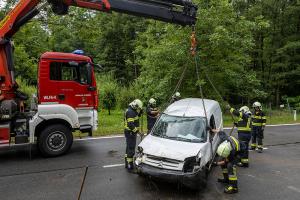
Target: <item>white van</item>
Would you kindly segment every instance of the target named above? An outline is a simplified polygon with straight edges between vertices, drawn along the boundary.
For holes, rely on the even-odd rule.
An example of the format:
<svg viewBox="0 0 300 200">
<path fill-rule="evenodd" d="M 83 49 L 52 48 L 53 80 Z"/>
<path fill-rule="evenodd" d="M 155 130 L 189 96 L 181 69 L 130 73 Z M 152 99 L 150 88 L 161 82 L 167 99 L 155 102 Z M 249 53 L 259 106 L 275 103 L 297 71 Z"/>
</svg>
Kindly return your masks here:
<svg viewBox="0 0 300 200">
<path fill-rule="evenodd" d="M 208 167 L 214 156 L 220 141 L 218 135 L 212 135 L 207 127 L 223 129 L 222 113 L 218 102 L 212 100 L 204 99 L 204 101 L 207 117 L 207 121 L 203 105 L 202 99 L 196 98 L 188 98 L 177 101 L 172 104 L 163 112 L 150 133 L 138 146 L 138 151 L 135 163 L 139 173 L 148 176 L 174 182 L 178 181 L 188 187 L 195 189 L 199 189 L 205 185 L 208 171 Z"/>
</svg>

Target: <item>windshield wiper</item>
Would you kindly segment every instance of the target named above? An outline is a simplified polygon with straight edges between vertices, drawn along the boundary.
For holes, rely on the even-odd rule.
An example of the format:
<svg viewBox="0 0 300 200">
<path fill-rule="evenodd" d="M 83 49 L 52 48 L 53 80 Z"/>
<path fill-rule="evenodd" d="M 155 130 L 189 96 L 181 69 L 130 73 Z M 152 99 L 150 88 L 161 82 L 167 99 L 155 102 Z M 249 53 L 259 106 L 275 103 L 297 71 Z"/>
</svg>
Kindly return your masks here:
<svg viewBox="0 0 300 200">
<path fill-rule="evenodd" d="M 152 133 L 153 136 L 162 137 L 163 137 L 163 135 L 159 134 Z"/>
<path fill-rule="evenodd" d="M 165 136 L 165 138 L 177 140 L 182 141 L 192 142 L 196 142 L 199 143 L 204 141 L 201 139 L 193 139 L 178 137 L 173 137 Z"/>
</svg>

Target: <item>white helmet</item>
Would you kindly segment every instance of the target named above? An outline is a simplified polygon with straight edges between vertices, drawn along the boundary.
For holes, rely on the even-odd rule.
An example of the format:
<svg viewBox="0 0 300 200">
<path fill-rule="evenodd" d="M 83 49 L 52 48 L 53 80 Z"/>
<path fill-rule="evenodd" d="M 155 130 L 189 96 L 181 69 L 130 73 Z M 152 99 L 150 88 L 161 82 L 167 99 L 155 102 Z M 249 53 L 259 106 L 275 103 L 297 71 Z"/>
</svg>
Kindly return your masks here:
<svg viewBox="0 0 300 200">
<path fill-rule="evenodd" d="M 225 141 L 223 142 L 218 146 L 217 153 L 218 155 L 224 158 L 227 158 L 229 156 L 232 149 L 231 145 L 229 141 Z"/>
<path fill-rule="evenodd" d="M 257 108 L 258 107 L 261 111 L 262 107 L 262 106 L 260 102 L 254 102 L 252 106 L 253 108 Z"/>
<path fill-rule="evenodd" d="M 156 100 L 154 98 L 150 98 L 149 103 L 151 105 L 155 106 L 156 104 Z"/>
<path fill-rule="evenodd" d="M 239 110 L 239 111 L 247 114 L 251 113 L 249 107 L 247 106 L 242 106 Z"/>
<path fill-rule="evenodd" d="M 136 110 L 137 109 L 142 109 L 143 108 L 143 104 L 141 100 L 137 99 L 136 99 L 129 104 L 132 108 Z"/>
</svg>

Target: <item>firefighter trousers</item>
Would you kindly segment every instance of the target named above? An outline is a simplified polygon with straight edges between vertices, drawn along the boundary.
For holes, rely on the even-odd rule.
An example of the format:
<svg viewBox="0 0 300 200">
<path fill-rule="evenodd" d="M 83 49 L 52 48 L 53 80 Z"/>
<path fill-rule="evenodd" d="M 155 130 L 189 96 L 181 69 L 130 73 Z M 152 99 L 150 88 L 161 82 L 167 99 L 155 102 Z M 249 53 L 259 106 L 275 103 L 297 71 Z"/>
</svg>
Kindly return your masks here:
<svg viewBox="0 0 300 200">
<path fill-rule="evenodd" d="M 224 178 L 224 181 L 229 183 L 229 186 L 231 186 L 236 189 L 238 188 L 237 181 L 237 170 L 235 164 L 232 162 L 226 162 L 225 165 L 221 165 L 222 170 Z"/>
<path fill-rule="evenodd" d="M 135 153 L 136 141 L 137 135 L 134 133 L 126 130 L 125 133 L 126 142 L 126 146 L 125 161 L 130 164 L 134 163 L 133 162 L 133 158 Z"/>
<path fill-rule="evenodd" d="M 257 126 L 253 126 L 252 129 L 252 141 L 251 148 L 254 149 L 257 147 L 260 149 L 264 148 L 263 147 L 263 142 L 264 134 L 262 128 L 263 127 Z"/>
<path fill-rule="evenodd" d="M 241 159 L 241 163 L 246 166 L 250 165 L 249 164 L 249 153 L 248 151 L 249 147 L 249 143 L 251 139 L 251 132 L 247 133 L 238 133 L 238 137 L 240 144 L 241 151 L 240 155 Z"/>
</svg>

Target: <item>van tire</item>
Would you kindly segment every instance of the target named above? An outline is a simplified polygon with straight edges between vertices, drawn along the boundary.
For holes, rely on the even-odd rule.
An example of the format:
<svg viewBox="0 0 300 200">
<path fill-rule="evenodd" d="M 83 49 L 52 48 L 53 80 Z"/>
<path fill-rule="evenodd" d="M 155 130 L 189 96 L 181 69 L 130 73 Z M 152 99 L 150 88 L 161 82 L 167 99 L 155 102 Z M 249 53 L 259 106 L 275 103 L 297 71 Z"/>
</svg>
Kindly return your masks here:
<svg viewBox="0 0 300 200">
<path fill-rule="evenodd" d="M 73 141 L 73 137 L 71 129 L 62 124 L 54 124 L 47 126 L 42 130 L 40 135 L 38 138 L 38 148 L 42 155 L 42 156 L 47 157 L 54 157 L 62 155 L 66 153 L 71 148 Z"/>
</svg>

